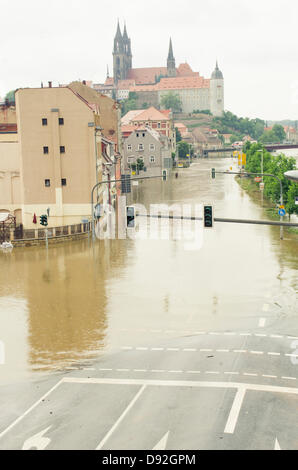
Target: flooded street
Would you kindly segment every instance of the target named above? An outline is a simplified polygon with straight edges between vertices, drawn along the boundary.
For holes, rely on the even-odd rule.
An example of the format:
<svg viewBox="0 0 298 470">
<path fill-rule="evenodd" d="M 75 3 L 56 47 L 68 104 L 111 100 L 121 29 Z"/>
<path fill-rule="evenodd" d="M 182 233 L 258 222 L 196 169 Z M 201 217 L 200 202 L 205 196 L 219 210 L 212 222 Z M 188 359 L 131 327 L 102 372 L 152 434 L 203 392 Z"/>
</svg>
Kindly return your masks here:
<svg viewBox="0 0 298 470">
<path fill-rule="evenodd" d="M 216 223 L 214 229 L 204 231 L 203 246 L 198 250 L 186 250 L 184 240 L 96 240 L 94 248 L 88 239 L 49 247 L 48 256 L 44 247 L 15 248 L 11 253 L 0 253 L 0 340 L 5 344 L 5 363 L 0 366 L 0 383 L 5 384 L 17 382 L 66 369 L 91 367 L 96 360 L 112 354 L 123 346 L 136 347 L 142 344 L 151 345 L 163 338 L 175 338 L 199 330 L 216 331 L 251 331 L 260 327 L 260 319 L 269 331 L 281 334 L 298 334 L 297 284 L 298 261 L 297 236 L 286 232 L 283 242 L 279 238 L 279 227 Z M 165 182 L 155 180 L 143 182 L 132 188 L 134 193 L 128 197 L 130 201 L 146 205 L 161 203 L 192 204 L 213 203 L 216 217 L 259 219 L 266 218 L 261 207 L 253 202 L 230 175 L 218 175 L 212 181 L 209 170 L 212 166 L 219 170 L 228 169 L 232 163 L 228 160 L 199 160 L 188 169 L 180 170 L 178 179 Z"/>
</svg>

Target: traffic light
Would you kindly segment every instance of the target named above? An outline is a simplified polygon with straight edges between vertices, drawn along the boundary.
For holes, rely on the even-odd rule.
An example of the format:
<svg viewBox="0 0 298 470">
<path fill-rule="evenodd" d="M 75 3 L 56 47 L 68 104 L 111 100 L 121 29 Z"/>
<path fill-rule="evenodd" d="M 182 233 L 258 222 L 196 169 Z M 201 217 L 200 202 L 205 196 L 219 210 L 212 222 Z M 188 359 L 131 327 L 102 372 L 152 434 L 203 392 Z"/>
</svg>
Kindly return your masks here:
<svg viewBox="0 0 298 470">
<path fill-rule="evenodd" d="M 163 170 L 162 175 L 163 182 L 164 181 L 168 180 L 167 179 L 167 170 Z"/>
<path fill-rule="evenodd" d="M 212 168 L 212 179 L 215 179 L 215 168 Z"/>
<path fill-rule="evenodd" d="M 134 228 L 135 226 L 135 208 L 132 206 L 127 206 L 126 209 L 126 227 L 129 228 Z"/>
<path fill-rule="evenodd" d="M 131 193 L 131 176 L 129 175 L 121 175 L 121 190 L 122 194 L 129 193 Z"/>
<path fill-rule="evenodd" d="M 203 215 L 204 227 L 207 228 L 212 228 L 213 226 L 213 207 L 210 205 L 204 205 L 204 217 Z"/>
<path fill-rule="evenodd" d="M 49 225 L 48 224 L 48 216 L 46 215 L 41 215 L 40 218 L 40 225 L 45 226 Z"/>
</svg>

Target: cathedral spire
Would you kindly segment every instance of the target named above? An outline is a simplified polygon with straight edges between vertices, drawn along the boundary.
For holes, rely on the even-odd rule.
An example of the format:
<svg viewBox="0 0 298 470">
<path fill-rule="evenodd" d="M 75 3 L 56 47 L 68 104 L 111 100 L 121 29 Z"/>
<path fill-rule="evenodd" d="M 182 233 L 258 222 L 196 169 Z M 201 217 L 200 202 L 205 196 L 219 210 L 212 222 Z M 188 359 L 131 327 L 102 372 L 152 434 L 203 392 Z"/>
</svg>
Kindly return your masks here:
<svg viewBox="0 0 298 470">
<path fill-rule="evenodd" d="M 126 28 L 126 23 L 124 23 L 124 24 L 123 39 L 126 40 L 128 40 L 128 36 Z"/>
<path fill-rule="evenodd" d="M 117 29 L 115 39 L 119 39 L 122 40 L 122 36 L 119 23 L 119 18 L 117 24 Z"/>
<path fill-rule="evenodd" d="M 174 60 L 173 51 L 172 45 L 172 41 L 170 37 L 169 49 L 168 56 L 168 60 Z"/>
<path fill-rule="evenodd" d="M 174 77 L 176 76 L 176 72 L 175 59 L 173 53 L 172 41 L 170 37 L 169 49 L 167 61 L 167 73 L 169 77 Z"/>
</svg>

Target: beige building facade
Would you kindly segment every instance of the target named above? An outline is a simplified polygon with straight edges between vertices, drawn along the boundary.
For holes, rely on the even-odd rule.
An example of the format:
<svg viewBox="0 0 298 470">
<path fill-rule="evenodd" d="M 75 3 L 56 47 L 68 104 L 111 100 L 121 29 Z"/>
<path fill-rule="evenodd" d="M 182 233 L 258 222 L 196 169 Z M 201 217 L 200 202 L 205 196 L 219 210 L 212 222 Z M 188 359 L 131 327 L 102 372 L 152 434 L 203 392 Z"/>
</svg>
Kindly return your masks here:
<svg viewBox="0 0 298 470">
<path fill-rule="evenodd" d="M 17 121 L 19 140 L 21 187 L 21 201 L 22 221 L 24 228 L 39 228 L 39 216 L 50 211 L 49 226 L 56 226 L 77 223 L 91 215 L 90 199 L 91 189 L 96 182 L 101 180 L 101 143 L 100 134 L 95 134 L 95 129 L 99 124 L 99 110 L 96 103 L 90 103 L 68 87 L 50 88 L 20 89 L 16 92 Z M 34 213 L 38 220 L 37 226 L 33 224 Z"/>
</svg>

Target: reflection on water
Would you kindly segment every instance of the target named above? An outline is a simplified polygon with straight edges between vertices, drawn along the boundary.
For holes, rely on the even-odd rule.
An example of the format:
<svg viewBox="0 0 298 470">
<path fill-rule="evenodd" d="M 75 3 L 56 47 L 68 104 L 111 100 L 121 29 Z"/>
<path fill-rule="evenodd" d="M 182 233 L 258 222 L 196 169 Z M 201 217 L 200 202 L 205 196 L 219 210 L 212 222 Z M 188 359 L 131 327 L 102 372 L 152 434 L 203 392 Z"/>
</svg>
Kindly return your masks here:
<svg viewBox="0 0 298 470">
<path fill-rule="evenodd" d="M 34 371 L 54 370 L 76 365 L 84 365 L 121 343 L 121 328 L 141 327 L 182 328 L 187 324 L 213 328 L 228 327 L 229 323 L 249 319 L 258 314 L 265 297 L 270 294 L 273 307 L 289 315 L 297 315 L 296 303 L 298 258 L 297 253 L 297 236 L 286 234 L 284 242 L 279 241 L 279 229 L 270 227 L 217 224 L 215 230 L 205 231 L 202 250 L 190 252 L 185 251 L 183 241 L 165 240 L 125 240 L 97 241 L 93 248 L 87 239 L 50 247 L 47 255 L 44 247 L 16 248 L 10 254 L 0 253 L 0 338 L 6 345 L 6 364 L 0 366 L 0 380 L 5 381 L 27 377 Z M 144 182 L 134 187 L 128 202 L 132 201 L 144 204 L 147 208 L 154 203 L 214 203 L 217 217 L 264 218 L 263 210 L 238 185 L 232 176 L 219 176 L 213 181 L 210 176 L 210 168 L 227 169 L 232 163 L 218 160 L 197 162 L 189 169 L 181 170 L 178 179 L 164 183 L 158 180 Z M 243 328 L 244 323 L 239 323 L 239 328 Z"/>
</svg>

